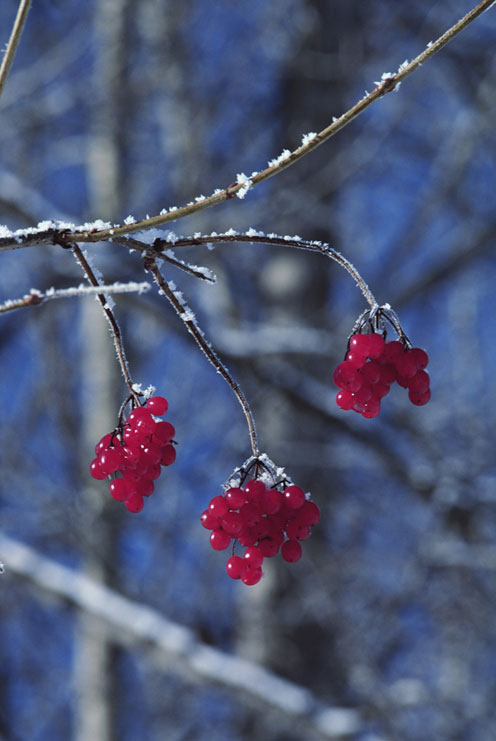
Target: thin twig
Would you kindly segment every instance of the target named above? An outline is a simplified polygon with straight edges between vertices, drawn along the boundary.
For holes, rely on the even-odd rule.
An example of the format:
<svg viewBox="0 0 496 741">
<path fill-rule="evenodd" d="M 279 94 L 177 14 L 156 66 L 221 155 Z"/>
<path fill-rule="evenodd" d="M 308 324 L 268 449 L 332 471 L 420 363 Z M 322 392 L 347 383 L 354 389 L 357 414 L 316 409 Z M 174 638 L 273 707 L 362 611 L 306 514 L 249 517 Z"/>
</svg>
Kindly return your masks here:
<svg viewBox="0 0 496 741">
<path fill-rule="evenodd" d="M 226 367 L 209 344 L 205 339 L 202 331 L 199 327 L 195 317 L 189 312 L 186 304 L 171 287 L 160 271 L 153 256 L 149 257 L 145 265 L 152 273 L 159 288 L 169 301 L 206 357 L 216 370 L 225 380 L 234 393 L 241 406 L 247 422 L 253 456 L 257 457 L 260 455 L 257 438 L 254 419 L 249 405 L 243 392 Z"/>
<path fill-rule="evenodd" d="M 133 385 L 123 344 L 120 329 L 116 319 L 110 307 L 104 294 L 98 292 L 97 296 L 106 317 L 109 322 L 113 336 L 114 344 L 121 369 L 126 383 L 130 392 L 139 405 L 139 398 L 133 388 Z M 78 244 L 71 247 L 75 258 L 82 268 L 88 280 L 92 286 L 101 288 L 101 285 L 95 275 Z"/>
<path fill-rule="evenodd" d="M 153 246 L 156 257 L 167 262 L 180 269 L 198 278 L 211 283 L 216 283 L 215 276 L 209 270 L 203 267 L 192 265 L 181 260 L 169 253 L 174 248 L 174 243 L 167 243 L 163 240 L 155 240 Z M 131 249 L 135 249 L 144 253 L 150 250 L 150 245 L 134 238 L 126 236 L 124 239 L 114 239 L 113 241 L 118 243 Z M 159 251 L 166 248 L 168 252 Z M 158 241 L 159 245 L 155 244 Z"/>
<path fill-rule="evenodd" d="M 31 0 L 20 0 L 19 6 L 12 31 L 0 67 L 0 96 L 1 96 L 20 40 L 31 3 Z"/>
<path fill-rule="evenodd" d="M 494 4 L 494 0 L 483 0 L 435 41 L 430 43 L 416 58 L 407 64 L 402 64 L 396 73 L 385 74 L 372 92 L 367 94 L 347 111 L 317 134 L 304 137 L 304 143 L 293 151 L 275 159 L 273 163 L 260 172 L 254 173 L 249 178 L 238 176 L 238 181 L 221 190 L 216 191 L 208 197 L 198 199 L 180 208 L 174 208 L 161 214 L 132 223 L 99 230 L 94 230 L 77 235 L 78 242 L 93 242 L 105 240 L 172 222 L 230 199 L 241 192 L 245 194 L 248 180 L 250 189 L 281 172 L 308 154 L 345 127 L 377 100 L 393 90 L 407 77 L 438 52 L 480 15 Z M 70 234 L 67 239 L 71 239 Z"/>
<path fill-rule="evenodd" d="M 354 265 L 339 252 L 326 243 L 304 240 L 296 237 L 292 238 L 278 235 L 254 234 L 227 234 L 220 234 L 180 238 L 174 240 L 174 247 L 230 242 L 248 242 L 291 247 L 317 252 L 325 255 L 336 262 L 350 274 L 357 284 L 365 298 L 373 309 L 379 304 L 370 289 Z"/>
</svg>

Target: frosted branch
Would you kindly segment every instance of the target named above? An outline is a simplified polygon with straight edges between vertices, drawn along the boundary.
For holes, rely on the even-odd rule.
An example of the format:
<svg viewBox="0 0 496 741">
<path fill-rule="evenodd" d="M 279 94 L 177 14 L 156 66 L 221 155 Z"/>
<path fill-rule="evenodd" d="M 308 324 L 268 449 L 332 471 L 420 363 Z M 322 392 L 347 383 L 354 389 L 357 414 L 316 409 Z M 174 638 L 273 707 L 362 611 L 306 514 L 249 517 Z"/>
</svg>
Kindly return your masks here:
<svg viewBox="0 0 496 741">
<path fill-rule="evenodd" d="M 158 215 L 139 220 L 131 216 L 127 217 L 121 225 L 113 225 L 99 221 L 94 224 L 78 226 L 70 225 L 59 226 L 49 223 L 45 228 L 48 234 L 39 229 L 38 235 L 26 229 L 24 235 L 18 233 L 14 239 L 10 238 L 5 229 L 0 226 L 0 250 L 14 249 L 40 243 L 53 242 L 63 243 L 108 241 L 129 234 L 164 225 L 219 204 L 248 191 L 294 164 L 333 136 L 348 125 L 371 105 L 388 93 L 396 89 L 400 83 L 437 53 L 480 15 L 494 5 L 494 0 L 483 0 L 435 41 L 429 43 L 425 49 L 410 62 L 406 61 L 399 65 L 395 73 L 384 73 L 371 91 L 339 117 L 333 118 L 331 123 L 319 132 L 311 132 L 302 136 L 302 144 L 292 151 L 285 150 L 271 161 L 265 169 L 248 177 L 242 173 L 237 176 L 237 180 L 225 188 L 215 190 L 209 197 L 199 196 L 182 207 L 173 206 L 162 210 Z"/>
<path fill-rule="evenodd" d="M 352 709 L 333 707 L 321 702 L 306 688 L 281 678 L 259 665 L 202 643 L 192 630 L 170 620 L 155 610 L 133 601 L 86 575 L 77 572 L 42 555 L 32 548 L 0 533 L 0 550 L 6 563 L 6 576 L 15 574 L 27 579 L 43 592 L 47 592 L 102 620 L 109 628 L 115 641 L 124 644 L 131 642 L 154 647 L 156 654 L 166 660 L 169 669 L 171 658 L 176 667 L 187 675 L 223 686 L 229 690 L 247 696 L 265 710 L 280 714 L 290 722 L 301 724 L 302 737 L 306 737 L 310 731 L 331 739 L 346 737 L 357 733 L 363 723 L 358 712 Z"/>
<path fill-rule="evenodd" d="M 8 300 L 0 305 L 0 314 L 21 308 L 39 305 L 49 300 L 84 296 L 89 295 L 97 295 L 103 292 L 107 295 L 125 293 L 137 293 L 141 294 L 149 290 L 151 286 L 149 282 L 141 282 L 115 283 L 96 287 L 92 286 L 81 285 L 64 289 L 59 289 L 51 288 L 44 292 L 38 290 L 33 288 L 30 293 L 21 298 L 17 299 Z"/>
<path fill-rule="evenodd" d="M 193 237 L 177 238 L 174 243 L 175 247 L 194 245 L 204 245 L 227 242 L 248 242 L 290 247 L 317 252 L 326 256 L 336 262 L 348 272 L 357 284 L 371 308 L 377 307 L 378 303 L 368 286 L 352 263 L 339 252 L 325 242 L 304 240 L 297 236 L 292 237 L 273 234 L 267 234 L 250 228 L 246 233 L 240 234 L 231 229 L 227 233 L 221 234 L 214 233 L 210 235 L 197 235 Z"/>
<path fill-rule="evenodd" d="M 181 292 L 176 290 L 174 283 L 167 281 L 161 273 L 154 259 L 148 258 L 146 266 L 152 273 L 161 293 L 166 297 L 208 360 L 229 385 L 241 405 L 248 425 L 251 446 L 254 457 L 258 457 L 259 451 L 254 418 L 246 398 L 238 384 L 234 379 L 229 371 L 205 338 L 203 332 L 199 326 L 196 317 L 187 304 Z"/>
<path fill-rule="evenodd" d="M 97 297 L 102 307 L 104 313 L 110 325 L 119 364 L 125 380 L 131 395 L 139 404 L 138 396 L 134 388 L 130 373 L 122 339 L 120 328 L 110 305 L 106 297 L 102 292 L 102 286 L 94 271 L 78 245 L 71 247 L 76 260 L 82 268 L 90 284 L 97 289 Z"/>
</svg>

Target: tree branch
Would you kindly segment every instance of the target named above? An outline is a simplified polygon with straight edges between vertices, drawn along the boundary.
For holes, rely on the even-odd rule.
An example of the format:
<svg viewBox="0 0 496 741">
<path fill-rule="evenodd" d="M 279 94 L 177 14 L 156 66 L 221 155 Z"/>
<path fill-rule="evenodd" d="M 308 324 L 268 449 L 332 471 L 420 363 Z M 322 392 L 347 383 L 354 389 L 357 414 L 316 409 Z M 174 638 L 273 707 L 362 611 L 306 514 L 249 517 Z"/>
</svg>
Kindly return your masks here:
<svg viewBox="0 0 496 741">
<path fill-rule="evenodd" d="M 29 9 L 31 4 L 31 0 L 20 0 L 19 6 L 12 31 L 0 67 L 0 97 L 2 93 L 10 70 L 22 34 Z"/>
<path fill-rule="evenodd" d="M 362 723 L 357 710 L 333 707 L 320 702 L 308 689 L 277 676 L 261 666 L 211 647 L 199 641 L 192 630 L 168 619 L 155 610 L 137 603 L 85 575 L 59 564 L 16 540 L 0 534 L 0 550 L 5 563 L 4 579 L 9 579 L 9 574 L 16 574 L 34 583 L 38 588 L 70 603 L 105 622 L 112 631 L 113 639 L 118 643 L 136 642 L 145 646 L 153 646 L 155 651 L 174 661 L 176 666 L 199 679 L 222 685 L 231 691 L 245 695 L 267 710 L 274 711 L 293 723 L 302 723 L 310 731 L 330 739 L 347 737 L 358 732 Z M 5 589 L 8 583 L 2 582 Z"/>
</svg>

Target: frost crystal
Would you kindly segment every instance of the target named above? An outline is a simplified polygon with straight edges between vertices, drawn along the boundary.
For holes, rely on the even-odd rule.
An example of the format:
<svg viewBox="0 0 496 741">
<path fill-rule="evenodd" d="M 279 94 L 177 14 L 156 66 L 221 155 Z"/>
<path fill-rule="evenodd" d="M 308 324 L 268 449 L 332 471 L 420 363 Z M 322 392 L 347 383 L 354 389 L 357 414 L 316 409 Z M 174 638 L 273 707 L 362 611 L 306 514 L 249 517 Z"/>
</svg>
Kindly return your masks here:
<svg viewBox="0 0 496 741">
<path fill-rule="evenodd" d="M 314 139 L 318 136 L 316 132 L 310 132 L 308 133 L 303 135 L 302 140 L 302 145 L 304 146 L 308 144 Z"/>
<path fill-rule="evenodd" d="M 276 166 L 280 164 L 289 158 L 291 154 L 290 150 L 286 149 L 284 149 L 282 153 L 277 157 L 273 159 L 268 162 L 268 166 L 271 167 Z"/>
<path fill-rule="evenodd" d="M 242 187 L 238 190 L 236 194 L 238 198 L 243 199 L 248 191 L 252 187 L 252 182 L 248 176 L 243 173 L 239 173 L 236 177 L 237 177 L 237 184 L 240 184 Z"/>
</svg>

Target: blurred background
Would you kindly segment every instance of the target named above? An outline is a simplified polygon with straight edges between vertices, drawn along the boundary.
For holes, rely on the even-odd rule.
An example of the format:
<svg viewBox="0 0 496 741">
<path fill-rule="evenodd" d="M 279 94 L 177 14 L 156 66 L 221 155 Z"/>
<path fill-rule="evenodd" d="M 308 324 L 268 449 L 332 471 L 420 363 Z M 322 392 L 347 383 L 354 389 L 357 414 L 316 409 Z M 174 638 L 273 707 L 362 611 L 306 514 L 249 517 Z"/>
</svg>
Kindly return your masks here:
<svg viewBox="0 0 496 741">
<path fill-rule="evenodd" d="M 251 454 L 244 416 L 231 391 L 205 360 L 158 292 L 115 297 L 134 381 L 154 385 L 170 402 L 167 418 L 176 426 L 177 462 L 165 471 L 141 514 L 131 515 L 88 475 L 95 443 L 116 424 L 118 408 L 126 394 L 105 320 L 94 298 L 69 299 L 7 314 L 0 321 L 1 402 L 0 557 L 7 571 L 0 577 L 0 738 L 9 741 L 183 741 L 358 739 L 362 741 L 492 741 L 496 736 L 496 577 L 495 350 L 496 10 L 485 13 L 438 55 L 326 144 L 296 165 L 247 194 L 170 226 L 179 235 L 253 229 L 327 241 L 355 263 L 381 303 L 391 302 L 412 342 L 429 351 L 433 395 L 427 407 L 415 408 L 399 386 L 385 399 L 380 416 L 370 421 L 336 408 L 332 374 L 365 302 L 348 274 L 320 255 L 249 244 L 188 248 L 180 256 L 213 269 L 219 281 L 213 287 L 170 269 L 164 273 L 182 289 L 205 332 L 244 389 L 254 411 L 262 449 L 314 498 L 323 514 L 296 565 L 271 558 L 261 584 L 250 588 L 229 579 L 224 572 L 225 553 L 213 552 L 198 517 L 232 471 Z M 73 221 L 139 219 L 227 186 L 241 172 L 261 170 L 285 148 L 295 149 L 304 133 L 320 130 L 374 87 L 374 81 L 415 56 L 471 8 L 469 0 L 399 2 L 389 0 L 292 0 L 208 0 L 36 0 L 0 104 L 0 222 L 14 229 L 57 217 Z M 0 302 L 30 290 L 78 285 L 84 278 L 70 253 L 53 246 L 39 246 L 1 254 Z M 107 281 L 146 280 L 139 258 L 116 244 L 86 247 Z M 8 40 L 18 2 L 0 2 L 0 45 Z M 175 651 L 173 622 L 192 650 Z M 158 620 L 155 638 L 139 628 L 148 615 Z M 263 699 L 254 695 L 257 675 L 267 681 Z M 300 713 L 290 697 L 299 687 L 304 702 Z M 292 682 L 277 697 L 276 676 Z M 251 676 L 245 658 L 266 670 Z"/>
</svg>

